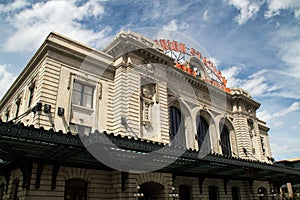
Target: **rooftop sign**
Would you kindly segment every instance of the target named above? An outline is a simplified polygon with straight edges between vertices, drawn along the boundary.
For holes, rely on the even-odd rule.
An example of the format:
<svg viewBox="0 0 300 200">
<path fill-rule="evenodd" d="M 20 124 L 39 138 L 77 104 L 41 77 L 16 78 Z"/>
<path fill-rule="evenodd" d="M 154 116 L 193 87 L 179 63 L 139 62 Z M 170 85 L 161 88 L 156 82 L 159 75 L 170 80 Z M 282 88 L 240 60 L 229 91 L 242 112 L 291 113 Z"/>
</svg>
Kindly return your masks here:
<svg viewBox="0 0 300 200">
<path fill-rule="evenodd" d="M 222 75 L 221 71 L 217 69 L 213 62 L 208 59 L 202 55 L 200 51 L 199 51 L 194 48 L 189 48 L 183 43 L 179 43 L 176 41 L 172 41 L 164 39 L 159 39 L 161 40 L 155 40 L 154 42 L 159 46 L 166 52 L 167 51 L 180 53 L 176 59 L 176 66 L 179 67 L 182 65 L 178 62 L 185 57 L 181 57 L 185 55 L 192 57 L 191 56 L 197 57 L 202 62 L 205 67 L 207 72 L 210 76 L 210 79 L 204 78 L 203 80 L 227 92 L 230 92 L 230 89 L 226 87 L 227 82 L 226 78 Z M 196 73 L 190 72 L 194 75 Z"/>
</svg>

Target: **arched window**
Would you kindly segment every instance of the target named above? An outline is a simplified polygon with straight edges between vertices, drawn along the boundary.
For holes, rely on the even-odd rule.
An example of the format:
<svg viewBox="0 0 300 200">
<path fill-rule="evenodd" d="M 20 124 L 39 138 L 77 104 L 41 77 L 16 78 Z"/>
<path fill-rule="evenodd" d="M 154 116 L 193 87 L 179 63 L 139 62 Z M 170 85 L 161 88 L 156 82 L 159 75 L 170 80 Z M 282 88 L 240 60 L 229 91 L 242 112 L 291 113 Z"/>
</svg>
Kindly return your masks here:
<svg viewBox="0 0 300 200">
<path fill-rule="evenodd" d="M 240 196 L 240 192 L 238 187 L 233 187 L 231 188 L 232 194 L 232 200 L 240 200 L 241 199 Z"/>
<path fill-rule="evenodd" d="M 87 198 L 87 184 L 85 181 L 78 179 L 70 179 L 65 182 L 65 200 L 86 200 Z"/>
<path fill-rule="evenodd" d="M 140 185 L 140 189 L 138 191 L 139 193 L 143 193 L 145 195 L 142 197 L 137 198 L 140 200 L 141 200 L 164 199 L 164 189 L 163 185 L 160 184 L 156 182 L 147 182 Z"/>
<path fill-rule="evenodd" d="M 180 185 L 179 188 L 179 199 L 182 200 L 190 200 L 191 198 L 191 187 L 187 185 Z"/>
<path fill-rule="evenodd" d="M 219 195 L 218 188 L 215 186 L 210 186 L 208 187 L 209 193 L 209 200 L 219 200 Z"/>
<path fill-rule="evenodd" d="M 171 106 L 169 109 L 169 114 L 170 120 L 169 118 L 170 128 L 170 139 L 172 143 L 173 144 L 177 146 L 181 146 L 185 147 L 185 139 L 184 124 L 184 119 L 182 115 L 181 114 L 180 110 L 179 110 L 175 107 Z"/>
<path fill-rule="evenodd" d="M 210 145 L 209 130 L 209 126 L 207 122 L 203 117 L 198 114 L 196 119 L 197 131 L 198 145 L 199 151 L 205 152 L 209 152 L 210 150 Z"/>
<path fill-rule="evenodd" d="M 232 155 L 231 150 L 230 137 L 229 132 L 225 125 L 221 124 L 220 123 L 220 127 L 221 135 L 220 133 L 221 145 L 223 155 L 231 156 Z"/>
</svg>

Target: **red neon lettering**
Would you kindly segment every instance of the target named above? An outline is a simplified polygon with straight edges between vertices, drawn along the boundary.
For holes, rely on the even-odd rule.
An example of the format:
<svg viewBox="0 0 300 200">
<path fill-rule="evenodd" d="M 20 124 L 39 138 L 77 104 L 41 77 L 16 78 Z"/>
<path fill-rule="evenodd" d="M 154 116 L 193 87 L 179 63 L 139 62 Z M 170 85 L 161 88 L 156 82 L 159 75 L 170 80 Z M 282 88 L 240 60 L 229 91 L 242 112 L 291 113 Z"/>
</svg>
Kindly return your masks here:
<svg viewBox="0 0 300 200">
<path fill-rule="evenodd" d="M 190 52 L 191 56 L 195 56 L 196 54 L 196 50 L 194 48 L 190 48 Z"/>
<path fill-rule="evenodd" d="M 172 41 L 171 49 L 177 52 L 179 51 L 178 48 L 178 43 L 176 41 Z"/>
<path fill-rule="evenodd" d="M 160 46 L 161 46 L 163 50 L 169 50 L 168 44 L 167 44 L 166 40 L 162 39 L 158 42 L 160 42 Z"/>
<path fill-rule="evenodd" d="M 205 66 L 207 61 L 206 57 L 203 57 L 202 61 Z"/>
<path fill-rule="evenodd" d="M 230 88 L 225 88 L 225 91 L 228 93 L 230 93 L 231 89 L 230 91 Z"/>
<path fill-rule="evenodd" d="M 222 76 L 222 74 L 220 70 L 219 70 L 218 69 L 216 75 L 220 80 Z"/>
<path fill-rule="evenodd" d="M 172 46 L 170 40 L 167 40 L 168 48 L 168 50 L 172 50 Z"/>
<path fill-rule="evenodd" d="M 154 40 L 154 41 L 156 45 L 160 46 L 159 41 L 158 40 Z"/>
<path fill-rule="evenodd" d="M 215 65 L 213 65 L 213 70 L 216 75 L 217 73 L 217 69 Z"/>
<path fill-rule="evenodd" d="M 179 51 L 182 53 L 186 54 L 186 49 L 185 44 L 180 43 L 179 46 Z"/>
<path fill-rule="evenodd" d="M 197 56 L 200 60 L 201 59 L 201 55 L 202 56 L 200 52 L 198 50 L 197 52 Z"/>
<path fill-rule="evenodd" d="M 227 83 L 227 82 L 226 78 L 222 76 L 222 82 L 225 87 L 226 87 Z"/>
<path fill-rule="evenodd" d="M 207 60 L 205 64 L 206 64 L 207 67 L 212 68 L 212 64 L 213 65 L 211 61 L 209 60 Z"/>
</svg>

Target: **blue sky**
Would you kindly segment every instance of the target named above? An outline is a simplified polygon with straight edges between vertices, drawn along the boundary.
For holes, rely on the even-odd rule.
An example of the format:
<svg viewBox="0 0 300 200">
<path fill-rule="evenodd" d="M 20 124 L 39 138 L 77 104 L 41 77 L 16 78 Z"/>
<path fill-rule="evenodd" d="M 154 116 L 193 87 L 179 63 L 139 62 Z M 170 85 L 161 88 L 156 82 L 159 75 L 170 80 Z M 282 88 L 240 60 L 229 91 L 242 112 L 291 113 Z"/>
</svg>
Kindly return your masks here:
<svg viewBox="0 0 300 200">
<path fill-rule="evenodd" d="M 203 47 L 218 67 L 226 76 L 229 86 L 245 88 L 253 98 L 262 104 L 256 115 L 265 120 L 271 129 L 269 133 L 273 157 L 277 160 L 296 157 L 300 157 L 300 33 L 300 0 L 239 0 L 183 1 L 179 0 L 167 1 L 117 0 L 105 1 L 93 0 L 85 1 L 79 0 L 33 1 L 24 0 L 8 1 L 0 0 L 0 25 L 1 29 L 0 40 L 0 96 L 2 96 L 12 82 L 25 66 L 33 54 L 51 31 L 56 31 L 90 46 L 101 50 L 105 42 L 121 30 L 138 30 L 149 27 L 178 32 L 196 41 L 199 46 Z"/>
</svg>

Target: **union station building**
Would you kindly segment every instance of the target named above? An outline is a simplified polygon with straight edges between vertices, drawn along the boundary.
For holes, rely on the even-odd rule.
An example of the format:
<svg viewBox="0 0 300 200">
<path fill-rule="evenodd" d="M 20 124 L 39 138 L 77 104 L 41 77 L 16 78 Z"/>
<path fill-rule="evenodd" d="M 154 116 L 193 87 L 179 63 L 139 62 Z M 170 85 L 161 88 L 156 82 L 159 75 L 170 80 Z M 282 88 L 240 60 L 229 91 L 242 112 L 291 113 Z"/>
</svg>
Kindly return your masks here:
<svg viewBox="0 0 300 200">
<path fill-rule="evenodd" d="M 300 183 L 300 171 L 294 168 L 276 164 L 272 157 L 266 123 L 256 117 L 256 111 L 261 105 L 246 91 L 239 88 L 227 88 L 225 78 L 212 62 L 198 51 L 179 42 L 162 39 L 154 40 L 133 32 L 120 32 L 103 51 L 99 51 L 57 33 L 50 33 L 0 102 L 0 199 L 36 200 L 43 199 L 59 200 L 128 199 L 150 200 L 171 199 L 189 200 L 200 199 L 215 200 L 280 199 L 280 187 L 288 182 L 293 183 Z"/>
</svg>

